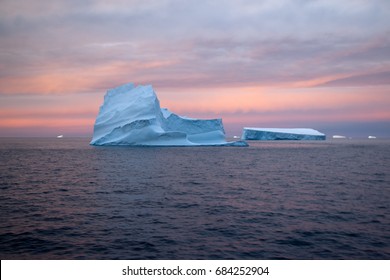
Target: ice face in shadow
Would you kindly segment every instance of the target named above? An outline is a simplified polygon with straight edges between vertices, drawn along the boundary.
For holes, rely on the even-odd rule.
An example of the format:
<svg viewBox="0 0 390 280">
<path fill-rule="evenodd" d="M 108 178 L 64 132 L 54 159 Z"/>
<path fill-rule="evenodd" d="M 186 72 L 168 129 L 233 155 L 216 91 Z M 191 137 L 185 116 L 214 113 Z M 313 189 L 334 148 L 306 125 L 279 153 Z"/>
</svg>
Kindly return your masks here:
<svg viewBox="0 0 390 280">
<path fill-rule="evenodd" d="M 90 144 L 95 145 L 116 145 L 153 146 L 198 146 L 202 145 L 223 146 L 247 146 L 246 142 L 242 141 L 232 142 L 226 142 L 222 120 L 218 119 L 202 120 L 182 117 L 175 114 L 166 109 L 161 109 L 159 101 L 151 85 L 137 87 L 130 83 L 108 90 L 104 98 L 104 102 L 95 121 L 93 138 Z"/>
<path fill-rule="evenodd" d="M 246 140 L 325 140 L 326 138 L 325 134 L 313 129 L 305 128 L 293 128 L 289 129 L 285 128 L 254 128 L 244 127 L 241 139 Z"/>
</svg>

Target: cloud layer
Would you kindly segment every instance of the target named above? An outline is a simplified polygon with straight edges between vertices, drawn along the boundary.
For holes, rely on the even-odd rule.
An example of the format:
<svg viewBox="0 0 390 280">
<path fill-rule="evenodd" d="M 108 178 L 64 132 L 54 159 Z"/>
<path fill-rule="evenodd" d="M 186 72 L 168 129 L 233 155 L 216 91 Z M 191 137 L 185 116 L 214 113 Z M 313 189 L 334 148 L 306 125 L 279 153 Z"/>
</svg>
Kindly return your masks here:
<svg viewBox="0 0 390 280">
<path fill-rule="evenodd" d="M 102 95 L 106 89 L 129 81 L 144 84 L 152 84 L 166 100 L 180 111 L 188 110 L 203 115 L 205 106 L 202 94 L 206 93 L 216 113 L 247 111 L 267 112 L 276 104 L 283 103 L 276 111 L 283 115 L 293 106 L 303 111 L 315 103 L 313 99 L 324 100 L 341 96 L 344 107 L 356 108 L 354 100 L 360 99 L 346 87 L 359 87 L 359 95 L 364 95 L 366 107 L 358 110 L 368 111 L 378 103 L 390 105 L 389 100 L 382 92 L 389 92 L 390 54 L 390 2 L 386 0 L 362 1 L 319 0 L 229 1 L 180 1 L 176 0 L 144 1 L 102 1 L 43 1 L 2 0 L 0 7 L 0 100 L 5 100 L 0 107 L 12 116 L 23 113 L 21 104 L 10 107 L 9 100 L 18 96 L 31 96 L 42 101 L 49 96 L 66 96 L 70 100 L 86 100 L 85 94 L 95 100 L 86 103 L 82 112 L 97 112 L 91 106 L 99 103 Z M 31 105 L 28 110 L 50 111 L 47 106 Z M 0 117 L 0 128 L 4 127 L 5 117 L 3 113 Z M 259 103 L 265 91 L 269 95 L 264 103 Z M 294 100 L 306 98 L 299 107 Z M 390 121 L 384 111 L 382 121 Z M 246 88 L 251 88 L 251 96 L 247 97 Z M 307 94 L 307 88 L 313 89 L 311 94 Z M 60 103 L 54 103 L 54 107 L 61 107 Z M 333 121 L 324 116 L 323 121 Z M 232 100 L 238 100 L 236 108 Z M 187 103 L 194 105 L 187 109 Z M 328 109 L 324 106 L 318 109 Z"/>
</svg>

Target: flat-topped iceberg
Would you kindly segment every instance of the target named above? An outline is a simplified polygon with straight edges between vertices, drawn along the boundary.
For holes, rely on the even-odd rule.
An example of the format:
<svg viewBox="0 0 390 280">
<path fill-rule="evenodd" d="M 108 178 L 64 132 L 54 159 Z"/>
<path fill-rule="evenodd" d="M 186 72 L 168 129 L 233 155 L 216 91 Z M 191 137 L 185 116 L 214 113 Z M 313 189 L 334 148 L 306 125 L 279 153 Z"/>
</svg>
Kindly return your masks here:
<svg viewBox="0 0 390 280">
<path fill-rule="evenodd" d="M 256 128 L 244 127 L 241 139 L 246 140 L 325 140 L 326 138 L 325 134 L 313 129 L 305 128 Z"/>
<path fill-rule="evenodd" d="M 95 145 L 115 145 L 152 146 L 247 146 L 246 142 L 242 141 L 230 142 L 226 142 L 224 129 L 221 119 L 216 119 L 202 120 L 184 117 L 175 114 L 166 109 L 160 108 L 160 103 L 151 85 L 143 86 L 136 86 L 131 83 L 108 90 L 104 98 L 104 102 L 95 121 L 93 138 L 90 144 Z"/>
</svg>

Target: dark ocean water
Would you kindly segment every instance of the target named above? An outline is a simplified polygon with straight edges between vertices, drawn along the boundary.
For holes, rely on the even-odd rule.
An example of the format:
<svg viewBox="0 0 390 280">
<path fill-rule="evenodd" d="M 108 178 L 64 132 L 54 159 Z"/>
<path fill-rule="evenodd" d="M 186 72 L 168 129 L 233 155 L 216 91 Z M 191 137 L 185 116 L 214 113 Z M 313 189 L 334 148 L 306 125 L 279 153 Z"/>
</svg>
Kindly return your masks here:
<svg viewBox="0 0 390 280">
<path fill-rule="evenodd" d="M 90 147 L 86 138 L 54 139 L 1 138 L 0 143 L 0 259 L 390 259 L 390 140 L 350 140 L 306 142 L 251 142 L 249 148 L 229 147 L 160 147 L 148 148 Z"/>
</svg>

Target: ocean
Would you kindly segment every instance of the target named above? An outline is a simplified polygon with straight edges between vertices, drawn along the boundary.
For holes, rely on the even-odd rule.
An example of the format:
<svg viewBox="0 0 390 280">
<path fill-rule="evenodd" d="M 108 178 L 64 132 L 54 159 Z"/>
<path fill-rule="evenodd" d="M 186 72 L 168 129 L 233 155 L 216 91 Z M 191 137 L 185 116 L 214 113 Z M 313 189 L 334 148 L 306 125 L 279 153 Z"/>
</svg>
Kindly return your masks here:
<svg viewBox="0 0 390 280">
<path fill-rule="evenodd" d="M 368 140 L 285 141 L 249 142 L 249 147 L 91 147 L 88 138 L 0 138 L 0 259 L 344 259 L 390 259 L 390 140 L 372 139 Z"/>
</svg>

